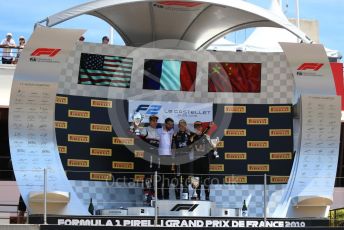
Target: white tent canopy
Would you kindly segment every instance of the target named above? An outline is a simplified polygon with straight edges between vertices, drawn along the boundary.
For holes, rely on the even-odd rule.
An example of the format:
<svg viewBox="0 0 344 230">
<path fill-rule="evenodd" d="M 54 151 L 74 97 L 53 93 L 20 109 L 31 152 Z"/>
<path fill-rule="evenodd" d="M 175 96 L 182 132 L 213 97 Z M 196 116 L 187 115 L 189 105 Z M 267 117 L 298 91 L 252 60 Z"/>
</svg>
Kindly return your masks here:
<svg viewBox="0 0 344 230">
<path fill-rule="evenodd" d="M 242 44 L 236 44 L 232 43 L 226 44 L 223 40 L 215 42 L 208 47 L 209 50 L 235 51 L 239 50 L 241 51 L 264 52 L 283 52 L 281 46 L 280 48 L 279 42 L 287 42 L 296 43 L 300 41 L 297 36 L 289 31 L 283 28 L 258 27 L 252 33 Z M 273 14 L 285 21 L 289 21 L 283 12 L 278 0 L 272 0 L 271 6 L 269 11 Z M 327 53 L 328 57 L 341 58 L 341 54 L 337 51 L 325 48 Z"/>
<path fill-rule="evenodd" d="M 196 1 L 192 0 L 176 1 L 131 0 L 97 0 L 91 2 L 79 5 L 48 17 L 40 22 L 50 27 L 80 15 L 86 14 L 95 16 L 104 20 L 117 30 L 122 37 L 127 46 L 140 46 L 166 39 L 171 39 L 166 48 L 203 49 L 219 38 L 230 32 L 253 27 L 272 27 L 283 28 L 289 31 L 305 43 L 313 42 L 307 36 L 294 25 L 268 10 L 246 2 L 241 0 L 210 0 Z M 179 41 L 187 41 L 187 46 L 181 44 Z M 151 46 L 161 47 L 155 44 Z"/>
</svg>

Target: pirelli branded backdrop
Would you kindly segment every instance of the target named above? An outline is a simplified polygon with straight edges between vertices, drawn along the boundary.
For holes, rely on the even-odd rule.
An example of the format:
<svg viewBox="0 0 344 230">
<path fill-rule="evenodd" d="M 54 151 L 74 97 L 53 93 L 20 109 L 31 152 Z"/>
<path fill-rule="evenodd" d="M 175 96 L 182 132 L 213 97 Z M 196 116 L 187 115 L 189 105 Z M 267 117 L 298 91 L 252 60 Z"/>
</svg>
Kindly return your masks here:
<svg viewBox="0 0 344 230">
<path fill-rule="evenodd" d="M 128 100 L 113 100 L 87 97 L 58 95 L 56 101 L 55 122 L 57 141 L 61 159 L 69 179 L 78 180 L 98 180 L 105 181 L 110 180 L 114 177 L 138 180 L 142 180 L 144 174 L 152 172 L 150 161 L 141 139 L 137 138 L 130 133 L 127 118 Z M 263 183 L 263 177 L 258 175 L 269 174 L 269 183 L 287 183 L 293 162 L 292 111 L 291 105 L 265 105 L 259 104 L 235 105 L 213 104 L 214 121 L 219 126 L 214 136 L 219 136 L 221 140 L 218 145 L 219 158 L 210 161 L 210 173 L 220 178 L 219 183 L 225 183 L 258 184 Z"/>
</svg>

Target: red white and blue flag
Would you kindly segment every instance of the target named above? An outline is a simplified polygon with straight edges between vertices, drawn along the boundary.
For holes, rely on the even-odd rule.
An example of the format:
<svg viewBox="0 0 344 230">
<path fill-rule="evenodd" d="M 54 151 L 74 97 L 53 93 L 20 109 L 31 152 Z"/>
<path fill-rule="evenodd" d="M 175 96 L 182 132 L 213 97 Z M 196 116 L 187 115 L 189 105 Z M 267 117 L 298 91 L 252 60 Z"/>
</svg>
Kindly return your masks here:
<svg viewBox="0 0 344 230">
<path fill-rule="evenodd" d="M 187 61 L 169 60 L 146 59 L 144 65 L 144 70 L 143 89 L 159 90 L 182 91 L 195 91 L 196 74 L 197 66 L 196 62 Z"/>
<path fill-rule="evenodd" d="M 81 56 L 78 83 L 88 85 L 109 86 L 125 88 L 129 88 L 130 86 L 131 75 L 133 62 L 133 58 L 114 56 L 109 56 L 103 55 L 82 53 Z"/>
</svg>

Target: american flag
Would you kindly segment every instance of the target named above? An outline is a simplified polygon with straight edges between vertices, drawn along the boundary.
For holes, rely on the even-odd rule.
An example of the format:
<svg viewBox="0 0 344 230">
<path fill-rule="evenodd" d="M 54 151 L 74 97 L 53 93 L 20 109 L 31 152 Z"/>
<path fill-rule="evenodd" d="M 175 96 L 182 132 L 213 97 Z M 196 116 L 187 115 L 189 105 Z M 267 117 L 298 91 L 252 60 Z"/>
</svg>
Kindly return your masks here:
<svg viewBox="0 0 344 230">
<path fill-rule="evenodd" d="M 129 88 L 130 84 L 132 68 L 133 60 L 132 58 L 115 56 L 109 56 L 94 54 L 82 53 L 81 55 L 78 84 L 108 86 L 125 88 Z"/>
</svg>

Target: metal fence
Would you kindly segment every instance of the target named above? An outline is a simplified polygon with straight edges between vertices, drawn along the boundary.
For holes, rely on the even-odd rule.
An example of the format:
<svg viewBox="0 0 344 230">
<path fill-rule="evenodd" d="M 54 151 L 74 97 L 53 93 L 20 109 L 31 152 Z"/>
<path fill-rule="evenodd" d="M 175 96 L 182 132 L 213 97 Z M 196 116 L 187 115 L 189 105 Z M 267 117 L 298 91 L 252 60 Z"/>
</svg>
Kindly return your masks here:
<svg viewBox="0 0 344 230">
<path fill-rule="evenodd" d="M 7 57 L 5 58 L 7 59 L 11 59 L 11 63 L 9 64 L 17 64 L 18 61 L 20 57 L 20 54 L 23 49 L 23 48 L 18 47 L 15 47 L 11 48 L 11 51 L 3 51 L 3 48 L 0 48 L 0 53 L 1 61 L 3 57 Z M 10 54 L 11 58 L 7 58 L 9 55 L 7 54 Z M 3 63 L 1 62 L 1 64 L 5 64 Z"/>
</svg>

